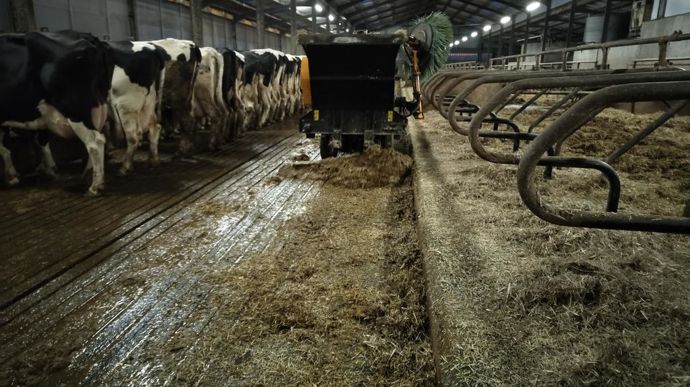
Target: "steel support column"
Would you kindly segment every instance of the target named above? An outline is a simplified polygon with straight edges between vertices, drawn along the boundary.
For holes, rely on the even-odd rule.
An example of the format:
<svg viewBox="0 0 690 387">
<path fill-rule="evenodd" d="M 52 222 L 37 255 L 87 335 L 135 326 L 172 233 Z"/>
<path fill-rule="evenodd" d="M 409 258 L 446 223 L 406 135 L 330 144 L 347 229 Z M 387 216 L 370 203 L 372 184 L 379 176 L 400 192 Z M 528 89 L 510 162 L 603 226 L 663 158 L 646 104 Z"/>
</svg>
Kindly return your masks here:
<svg viewBox="0 0 690 387">
<path fill-rule="evenodd" d="M 523 45 L 524 49 L 522 53 L 525 54 L 527 53 L 527 44 L 529 37 L 529 35 L 530 13 L 528 11 L 526 14 L 525 26 L 524 39 Z"/>
<path fill-rule="evenodd" d="M 291 45 L 290 43 L 292 54 L 297 54 L 297 17 L 296 4 L 296 0 L 291 0 L 290 7 L 291 14 L 290 29 L 290 39 Z"/>
<path fill-rule="evenodd" d="M 11 21 L 15 32 L 25 32 L 38 30 L 37 28 L 34 11 L 34 5 L 33 0 L 10 0 L 10 5 Z"/>
<path fill-rule="evenodd" d="M 609 26 L 610 16 L 611 12 L 612 0 L 606 0 L 606 2 L 604 12 L 604 16 L 601 39 L 601 43 L 607 42 L 606 41 L 607 35 L 607 31 Z"/>
<path fill-rule="evenodd" d="M 128 16 L 129 28 L 130 36 L 131 40 L 139 40 L 137 21 L 136 0 L 127 0 Z"/>
<path fill-rule="evenodd" d="M 159 29 L 160 34 L 160 38 L 162 39 L 166 38 L 164 35 L 163 20 L 164 16 L 163 15 L 163 4 L 162 6 L 163 0 L 159 0 L 158 4 L 158 8 L 160 20 Z"/>
<path fill-rule="evenodd" d="M 493 56 L 493 43 L 492 36 L 493 30 L 489 30 L 487 42 L 487 46 L 489 57 L 490 58 L 494 57 Z"/>
<path fill-rule="evenodd" d="M 482 63 L 483 63 L 482 59 L 482 55 L 484 50 L 483 34 L 479 34 L 478 37 L 479 41 L 478 46 L 478 55 L 477 62 Z"/>
<path fill-rule="evenodd" d="M 108 0 L 103 0 L 106 22 L 107 40 L 110 40 L 112 36 L 110 18 L 111 13 L 108 4 Z"/>
<path fill-rule="evenodd" d="M 264 0 L 256 0 L 255 4 L 256 8 L 257 40 L 257 44 L 259 48 L 266 48 L 265 39 L 265 33 L 264 10 Z"/>
<path fill-rule="evenodd" d="M 317 32 L 317 23 L 316 18 L 317 20 L 316 9 L 316 0 L 312 0 L 312 32 L 315 33 Z"/>
<path fill-rule="evenodd" d="M 544 23 L 542 32 L 541 43 L 541 51 L 545 51 L 546 50 L 547 40 L 548 29 L 549 25 L 549 21 L 551 14 L 551 0 L 545 0 L 546 12 L 545 10 L 544 19 Z"/>
<path fill-rule="evenodd" d="M 513 51 L 514 47 L 513 46 L 515 43 L 515 18 L 511 16 L 510 23 L 510 42 L 508 45 L 508 55 L 513 55 Z"/>
<path fill-rule="evenodd" d="M 665 17 L 665 15 L 667 4 L 667 0 L 660 0 L 658 6 L 657 15 L 657 19 Z"/>
<path fill-rule="evenodd" d="M 570 46 L 571 42 L 573 29 L 576 10 L 576 0 L 572 0 L 571 3 L 569 18 L 568 23 L 568 27 L 566 35 L 565 46 L 566 48 Z"/>
<path fill-rule="evenodd" d="M 200 47 L 204 47 L 203 32 L 203 25 L 202 0 L 190 0 L 190 6 L 192 33 L 192 40 Z"/>
</svg>

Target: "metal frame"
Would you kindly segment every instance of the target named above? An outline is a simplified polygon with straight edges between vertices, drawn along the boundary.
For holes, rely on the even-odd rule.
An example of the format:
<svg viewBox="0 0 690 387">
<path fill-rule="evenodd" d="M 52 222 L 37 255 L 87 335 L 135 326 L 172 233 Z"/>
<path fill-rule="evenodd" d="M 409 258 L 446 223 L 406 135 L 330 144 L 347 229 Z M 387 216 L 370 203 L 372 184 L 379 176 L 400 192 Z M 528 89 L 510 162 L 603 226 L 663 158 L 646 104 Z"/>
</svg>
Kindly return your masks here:
<svg viewBox="0 0 690 387">
<path fill-rule="evenodd" d="M 590 44 L 551 50 L 547 50 L 534 53 L 512 55 L 494 58 L 490 59 L 489 68 L 495 68 L 506 69 L 511 59 L 516 59 L 516 67 L 520 69 L 520 60 L 531 57 L 535 58 L 535 64 L 536 68 L 540 68 L 543 56 L 549 54 L 562 54 L 562 68 L 566 68 L 566 63 L 573 63 L 568 61 L 568 54 L 578 51 L 593 50 L 601 50 L 602 54 L 602 59 L 599 67 L 604 68 L 608 68 L 608 57 L 609 49 L 617 47 L 631 46 L 649 44 L 659 44 L 658 66 L 665 66 L 669 64 L 666 55 L 669 42 L 690 40 L 690 33 L 676 33 L 674 34 L 652 38 L 623 40 L 602 43 Z M 497 66 L 493 64 L 498 62 L 502 63 Z"/>
<path fill-rule="evenodd" d="M 572 100 L 580 91 L 587 90 L 589 94 L 594 91 L 608 86 L 643 82 L 671 82 L 690 81 L 690 73 L 683 71 L 637 71 L 632 70 L 621 73 L 583 75 L 574 77 L 565 75 L 573 73 L 561 73 L 557 75 L 518 80 L 507 85 L 493 97 L 473 115 L 467 131 L 471 147 L 478 156 L 490 162 L 502 164 L 517 164 L 520 160 L 520 155 L 516 153 L 502 153 L 488 149 L 482 143 L 481 138 L 486 137 L 487 130 L 480 130 L 487 116 L 494 116 L 511 100 L 525 91 L 532 91 L 536 97 L 522 104 L 510 118 L 511 122 L 518 115 L 537 100 L 542 95 L 551 90 L 566 90 L 566 94 L 560 101 L 530 124 L 526 132 L 531 133 L 544 119 L 558 111 L 568 110 L 567 102 Z M 608 160 L 609 165 L 629 150 L 630 147 L 618 149 Z M 648 135 L 665 122 L 665 120 L 657 125 L 646 129 Z M 559 153 L 561 143 L 554 147 L 555 154 Z M 518 130 L 524 129 L 515 124 Z M 513 152 L 517 150 L 514 146 Z"/>
<path fill-rule="evenodd" d="M 619 214 L 611 206 L 611 200 L 605 212 L 584 211 L 559 208 L 545 202 L 540 196 L 536 186 L 536 167 L 542 165 L 559 165 L 564 164 L 578 168 L 595 163 L 602 166 L 608 164 L 600 160 L 588 158 L 567 158 L 556 156 L 543 156 L 546 152 L 557 144 L 563 142 L 570 136 L 585 125 L 603 109 L 615 103 L 653 101 L 682 100 L 685 105 L 690 97 L 690 81 L 679 82 L 650 82 L 611 86 L 595 92 L 585 97 L 544 130 L 530 145 L 520 160 L 517 173 L 518 191 L 525 205 L 537 216 L 549 222 L 565 226 L 660 232 L 690 234 L 690 216 L 656 216 L 633 214 Z M 609 189 L 609 198 L 614 195 L 617 188 L 614 183 Z M 667 110 L 679 109 L 677 105 Z"/>
</svg>

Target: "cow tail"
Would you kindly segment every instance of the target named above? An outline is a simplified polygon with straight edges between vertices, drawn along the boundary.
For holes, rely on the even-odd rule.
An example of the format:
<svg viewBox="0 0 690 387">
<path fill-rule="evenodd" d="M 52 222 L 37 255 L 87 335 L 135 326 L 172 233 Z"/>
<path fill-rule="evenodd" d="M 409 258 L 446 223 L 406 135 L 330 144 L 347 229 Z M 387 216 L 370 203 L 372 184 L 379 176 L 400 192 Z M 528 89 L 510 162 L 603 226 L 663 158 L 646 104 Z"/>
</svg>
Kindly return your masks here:
<svg viewBox="0 0 690 387">
<path fill-rule="evenodd" d="M 111 128 L 108 135 L 113 134 L 112 138 L 113 136 L 118 142 L 127 135 L 124 132 L 124 128 L 119 111 L 115 104 L 114 105 L 111 101 L 110 105 L 112 112 L 113 110 L 115 120 L 118 122 L 115 128 Z M 111 144 L 115 144 L 111 138 Z"/>
<path fill-rule="evenodd" d="M 159 74 L 156 101 L 156 113 L 159 125 L 162 121 L 162 104 L 163 100 L 164 86 L 166 74 L 166 67 L 164 66 L 161 70 Z"/>
<path fill-rule="evenodd" d="M 224 59 L 222 55 L 218 55 L 220 56 L 216 56 L 215 64 L 217 68 L 216 73 L 216 86 L 215 95 L 216 103 L 225 108 L 225 100 L 223 94 L 223 89 L 224 63 Z M 227 110 L 226 108 L 222 110 Z"/>
<path fill-rule="evenodd" d="M 194 90 L 195 86 L 202 55 L 200 50 L 198 46 L 194 45 L 190 50 L 190 57 L 194 64 L 193 72 L 190 85 L 190 91 L 188 100 L 188 104 L 190 107 L 194 100 L 194 94 L 195 94 Z"/>
</svg>

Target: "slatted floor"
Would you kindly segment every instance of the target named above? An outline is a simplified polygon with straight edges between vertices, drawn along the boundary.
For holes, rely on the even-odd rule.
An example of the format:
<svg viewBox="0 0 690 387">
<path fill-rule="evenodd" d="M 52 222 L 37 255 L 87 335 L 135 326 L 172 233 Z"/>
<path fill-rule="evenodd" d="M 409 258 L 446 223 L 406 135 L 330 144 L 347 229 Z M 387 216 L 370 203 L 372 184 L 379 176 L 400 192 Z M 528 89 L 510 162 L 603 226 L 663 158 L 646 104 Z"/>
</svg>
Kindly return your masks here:
<svg viewBox="0 0 690 387">
<path fill-rule="evenodd" d="M 83 198 L 83 182 L 77 179 L 0 190 L 0 313 L 0 384 L 53 383 L 63 382 L 67 384 L 137 380 L 158 384 L 174 380 L 174 372 L 161 375 L 153 369 L 123 366 L 124 360 L 153 348 L 164 348 L 175 335 L 199 335 L 216 314 L 203 301 L 213 294 L 213 285 L 204 279 L 220 266 L 237 265 L 246 255 L 265 249 L 275 236 L 277 225 L 304 206 L 318 191 L 317 183 L 293 181 L 275 182 L 271 178 L 303 140 L 296 132 L 296 123 L 292 121 L 286 125 L 253 132 L 218 152 L 165 163 L 155 170 L 136 164 L 134 174 L 126 177 L 108 176 L 106 194 L 97 198 Z M 191 346 L 171 351 L 165 360 L 169 365 L 190 361 Z"/>
</svg>

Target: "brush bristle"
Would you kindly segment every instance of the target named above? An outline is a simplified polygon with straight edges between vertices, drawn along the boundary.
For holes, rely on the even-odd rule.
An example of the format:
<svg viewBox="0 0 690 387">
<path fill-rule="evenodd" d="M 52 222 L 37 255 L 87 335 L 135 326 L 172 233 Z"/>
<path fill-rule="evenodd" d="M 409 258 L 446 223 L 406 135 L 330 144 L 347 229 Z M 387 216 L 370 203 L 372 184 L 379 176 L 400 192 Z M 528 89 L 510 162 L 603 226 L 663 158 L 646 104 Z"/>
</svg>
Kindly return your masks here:
<svg viewBox="0 0 690 387">
<path fill-rule="evenodd" d="M 423 66 L 421 77 L 423 79 L 427 79 L 437 71 L 447 62 L 449 49 L 449 45 L 452 39 L 453 33 L 453 29 L 452 24 L 449 18 L 445 13 L 437 11 L 417 19 L 413 22 L 410 31 L 421 24 L 425 24 L 429 25 L 432 31 L 431 42 L 427 42 L 429 46 L 429 52 L 425 53 L 428 57 Z"/>
</svg>

